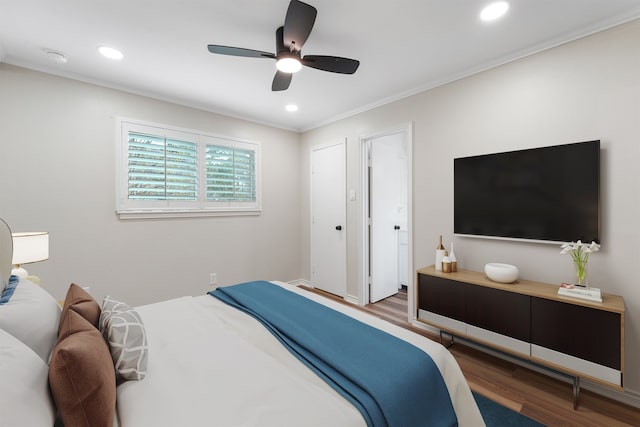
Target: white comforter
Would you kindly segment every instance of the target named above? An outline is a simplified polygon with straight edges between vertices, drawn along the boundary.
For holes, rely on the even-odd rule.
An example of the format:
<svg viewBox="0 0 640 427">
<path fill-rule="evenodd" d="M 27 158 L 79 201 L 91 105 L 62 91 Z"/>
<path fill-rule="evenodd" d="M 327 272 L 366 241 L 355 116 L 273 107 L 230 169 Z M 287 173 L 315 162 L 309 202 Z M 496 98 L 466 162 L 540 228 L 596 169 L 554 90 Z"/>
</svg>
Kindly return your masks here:
<svg viewBox="0 0 640 427">
<path fill-rule="evenodd" d="M 197 297 L 185 297 L 144 306 L 137 307 L 147 329 L 149 346 L 149 363 L 146 378 L 142 381 L 131 381 L 118 386 L 117 408 L 121 427 L 172 426 L 364 426 L 365 422 L 358 410 L 291 354 L 260 324 L 252 318 L 208 295 Z M 275 283 L 395 335 L 427 351 L 439 368 L 448 387 L 460 426 L 484 426 L 480 413 L 458 365 L 449 352 L 440 345 L 411 332 L 369 315 L 283 283 Z"/>
</svg>

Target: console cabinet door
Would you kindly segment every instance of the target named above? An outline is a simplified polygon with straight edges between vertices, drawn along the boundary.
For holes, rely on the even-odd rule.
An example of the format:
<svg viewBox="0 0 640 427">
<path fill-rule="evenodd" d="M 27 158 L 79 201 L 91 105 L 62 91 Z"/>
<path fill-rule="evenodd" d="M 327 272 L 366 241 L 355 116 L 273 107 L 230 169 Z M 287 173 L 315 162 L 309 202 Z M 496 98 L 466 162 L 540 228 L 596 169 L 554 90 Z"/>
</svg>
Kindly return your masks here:
<svg viewBox="0 0 640 427">
<path fill-rule="evenodd" d="M 466 299 L 465 295 L 466 289 L 471 285 L 455 281 L 423 274 L 418 274 L 419 298 L 419 309 L 420 309 L 463 322 L 466 322 Z"/>
<path fill-rule="evenodd" d="M 553 350 L 617 370 L 621 370 L 622 361 L 621 352 L 621 314 L 573 304 L 539 298 L 532 298 L 532 343 Z"/>
<path fill-rule="evenodd" d="M 528 343 L 530 339 L 531 297 L 526 295 L 478 286 L 469 286 L 467 290 L 467 309 L 466 320 L 468 324 L 472 325 Z"/>
</svg>

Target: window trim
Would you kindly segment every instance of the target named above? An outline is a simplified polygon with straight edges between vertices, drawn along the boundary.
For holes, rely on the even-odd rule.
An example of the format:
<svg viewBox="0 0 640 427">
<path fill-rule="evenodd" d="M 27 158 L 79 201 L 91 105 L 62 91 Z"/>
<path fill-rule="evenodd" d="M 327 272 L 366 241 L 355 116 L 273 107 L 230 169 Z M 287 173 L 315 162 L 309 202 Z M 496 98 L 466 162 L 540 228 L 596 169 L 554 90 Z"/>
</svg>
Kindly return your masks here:
<svg viewBox="0 0 640 427">
<path fill-rule="evenodd" d="M 259 142 L 246 140 L 199 131 L 132 119 L 116 117 L 116 214 L 122 219 L 183 218 L 193 217 L 261 215 L 261 146 Z M 161 135 L 196 143 L 198 147 L 198 201 L 132 200 L 128 198 L 128 131 L 152 134 L 154 130 Z M 206 202 L 206 164 L 205 151 L 207 145 L 214 145 L 253 150 L 255 154 L 255 202 Z"/>
</svg>

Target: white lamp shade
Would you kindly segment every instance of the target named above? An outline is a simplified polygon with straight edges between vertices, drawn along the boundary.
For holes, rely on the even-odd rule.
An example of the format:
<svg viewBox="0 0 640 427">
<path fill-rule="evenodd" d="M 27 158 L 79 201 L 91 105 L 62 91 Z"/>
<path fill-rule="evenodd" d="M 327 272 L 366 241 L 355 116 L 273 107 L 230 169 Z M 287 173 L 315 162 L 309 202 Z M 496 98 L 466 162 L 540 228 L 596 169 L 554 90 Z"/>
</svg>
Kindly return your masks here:
<svg viewBox="0 0 640 427">
<path fill-rule="evenodd" d="M 22 233 L 12 233 L 13 241 L 13 253 L 12 264 L 17 265 L 30 263 L 47 260 L 49 257 L 49 237 L 48 232 L 24 232 Z"/>
</svg>

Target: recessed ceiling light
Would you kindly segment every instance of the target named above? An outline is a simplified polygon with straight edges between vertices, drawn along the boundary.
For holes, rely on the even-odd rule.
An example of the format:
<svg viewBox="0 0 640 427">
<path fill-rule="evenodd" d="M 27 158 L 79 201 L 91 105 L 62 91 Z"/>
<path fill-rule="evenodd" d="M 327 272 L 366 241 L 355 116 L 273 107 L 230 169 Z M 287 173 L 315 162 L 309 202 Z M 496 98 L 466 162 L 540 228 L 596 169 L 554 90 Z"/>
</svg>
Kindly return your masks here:
<svg viewBox="0 0 640 427">
<path fill-rule="evenodd" d="M 287 104 L 285 108 L 287 111 L 292 112 L 298 111 L 298 106 L 294 104 Z"/>
<path fill-rule="evenodd" d="M 45 53 L 50 60 L 59 64 L 63 64 L 67 63 L 68 59 L 63 53 L 54 50 L 48 49 L 44 49 Z"/>
<path fill-rule="evenodd" d="M 123 58 L 123 54 L 118 50 L 110 47 L 105 46 L 101 46 L 97 49 L 102 55 L 110 59 L 119 60 Z"/>
<path fill-rule="evenodd" d="M 490 4 L 484 8 L 481 12 L 480 17 L 483 21 L 490 21 L 495 20 L 501 17 L 508 11 L 509 7 L 509 3 L 505 1 L 499 1 Z"/>
</svg>

